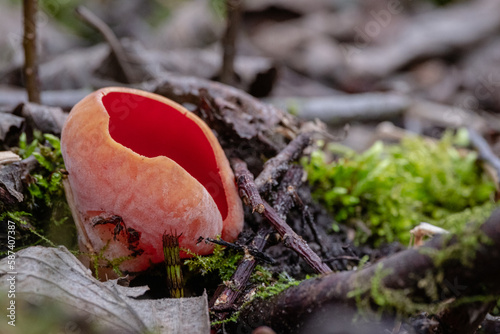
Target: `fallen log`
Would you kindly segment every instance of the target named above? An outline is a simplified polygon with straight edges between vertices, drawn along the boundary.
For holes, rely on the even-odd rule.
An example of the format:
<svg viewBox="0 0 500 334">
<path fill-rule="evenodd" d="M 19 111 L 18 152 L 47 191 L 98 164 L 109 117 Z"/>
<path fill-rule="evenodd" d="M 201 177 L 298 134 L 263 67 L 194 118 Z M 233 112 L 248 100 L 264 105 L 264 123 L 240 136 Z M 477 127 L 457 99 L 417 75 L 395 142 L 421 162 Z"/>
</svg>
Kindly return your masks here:
<svg viewBox="0 0 500 334">
<path fill-rule="evenodd" d="M 330 322 L 336 317 L 335 313 L 331 313 L 332 307 L 343 305 L 357 310 L 374 311 L 390 318 L 396 315 L 407 315 L 422 311 L 443 315 L 441 326 L 444 333 L 465 334 L 473 333 L 487 314 L 493 302 L 499 298 L 500 288 L 498 281 L 500 274 L 500 266 L 495 265 L 500 259 L 500 210 L 496 210 L 480 228 L 471 224 L 460 235 L 444 235 L 435 238 L 420 248 L 405 250 L 368 267 L 355 271 L 330 274 L 307 280 L 269 299 L 255 299 L 242 309 L 238 324 L 239 328 L 254 328 L 264 325 L 270 326 L 278 333 L 295 333 L 307 322 L 312 314 L 317 319 Z M 461 318 L 460 327 L 454 326 L 452 322 L 459 314 Z"/>
</svg>

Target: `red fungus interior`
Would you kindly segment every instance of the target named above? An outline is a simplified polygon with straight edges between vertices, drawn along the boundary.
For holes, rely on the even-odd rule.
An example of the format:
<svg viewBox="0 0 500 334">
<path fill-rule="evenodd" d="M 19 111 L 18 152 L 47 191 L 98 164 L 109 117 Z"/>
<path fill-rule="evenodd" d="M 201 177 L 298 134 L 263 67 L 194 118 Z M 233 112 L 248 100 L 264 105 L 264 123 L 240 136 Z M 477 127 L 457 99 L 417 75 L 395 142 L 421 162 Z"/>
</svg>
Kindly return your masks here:
<svg viewBox="0 0 500 334">
<path fill-rule="evenodd" d="M 223 220 L 226 218 L 228 209 L 225 194 L 215 156 L 209 141 L 197 124 L 182 113 L 174 108 L 158 101 L 134 94 L 117 92 L 111 92 L 101 98 L 110 118 L 109 128 L 111 137 L 117 142 L 144 156 L 151 158 L 159 156 L 165 156 L 171 159 L 181 166 L 204 186 L 211 195 L 217 205 Z"/>
</svg>

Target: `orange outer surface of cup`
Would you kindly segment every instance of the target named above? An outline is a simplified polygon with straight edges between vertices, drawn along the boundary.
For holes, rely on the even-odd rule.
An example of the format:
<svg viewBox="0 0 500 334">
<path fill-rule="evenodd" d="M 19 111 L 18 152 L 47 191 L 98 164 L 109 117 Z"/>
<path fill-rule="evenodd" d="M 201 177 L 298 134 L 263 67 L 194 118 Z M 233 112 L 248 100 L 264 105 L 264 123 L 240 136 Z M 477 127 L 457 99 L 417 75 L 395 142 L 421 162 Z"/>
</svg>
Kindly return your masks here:
<svg viewBox="0 0 500 334">
<path fill-rule="evenodd" d="M 225 241 L 234 241 L 242 230 L 243 212 L 232 170 L 220 145 L 211 130 L 201 119 L 178 104 L 159 95 L 129 88 L 110 87 L 101 89 L 87 96 L 72 109 L 62 131 L 61 148 L 78 215 L 91 248 L 97 252 L 104 250 L 104 257 L 111 259 L 131 257 L 120 263 L 121 271 L 133 273 L 145 270 L 153 263 L 163 262 L 162 237 L 163 232 L 181 234 L 180 247 L 201 255 L 210 254 L 214 246 L 198 241 L 199 237 L 215 237 L 220 234 Z M 156 154 L 164 148 L 178 158 L 175 162 L 171 157 Z M 138 145 L 151 156 L 140 155 L 132 148 Z M 186 160 L 186 168 L 180 166 L 178 160 Z M 89 251 L 85 248 L 79 235 L 81 251 Z M 185 252 L 181 250 L 181 257 L 189 257 Z M 155 142 L 147 142 L 151 135 Z M 132 127 L 137 122 L 139 131 Z M 118 215 L 123 222 L 119 224 Z"/>
</svg>

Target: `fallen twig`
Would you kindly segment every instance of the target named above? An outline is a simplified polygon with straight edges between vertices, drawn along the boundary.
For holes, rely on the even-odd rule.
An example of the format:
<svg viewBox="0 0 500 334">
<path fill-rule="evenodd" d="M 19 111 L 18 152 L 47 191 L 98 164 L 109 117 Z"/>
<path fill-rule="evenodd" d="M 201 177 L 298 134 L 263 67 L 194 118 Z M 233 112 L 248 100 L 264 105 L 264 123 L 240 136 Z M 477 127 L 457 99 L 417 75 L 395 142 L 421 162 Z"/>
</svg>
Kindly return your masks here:
<svg viewBox="0 0 500 334">
<path fill-rule="evenodd" d="M 264 203 L 255 184 L 253 174 L 249 172 L 246 167 L 246 163 L 239 159 L 235 158 L 230 160 L 235 171 L 236 177 L 236 181 L 239 186 L 240 197 L 243 199 L 244 204 L 252 207 L 252 212 L 258 211 L 257 212 L 262 214 L 265 209 Z"/>
<path fill-rule="evenodd" d="M 411 99 L 407 96 L 391 93 L 361 93 L 363 94 L 341 95 L 336 95 L 325 97 L 303 98 L 288 98 L 290 99 L 274 98 L 269 100 L 270 103 L 280 106 L 294 105 L 298 112 L 299 117 L 307 119 L 318 119 L 330 124 L 342 124 L 353 121 L 364 121 L 383 120 L 401 115 L 411 104 Z"/>
<path fill-rule="evenodd" d="M 210 302 L 211 310 L 220 312 L 232 310 L 234 309 L 234 304 L 241 295 L 256 265 L 256 259 L 252 256 L 245 256 L 238 266 L 230 281 L 235 283 L 220 286 L 215 293 Z M 301 177 L 296 177 L 298 173 L 286 173 L 282 182 L 287 184 L 287 187 L 281 187 L 277 190 L 276 197 L 274 204 L 276 210 L 280 215 L 284 216 L 293 205 L 293 199 L 290 193 L 286 189 L 288 186 L 297 187 L 302 183 Z M 262 253 L 267 241 L 269 234 L 275 229 L 265 222 L 259 229 L 252 241 L 250 247 Z M 228 316 L 227 312 L 223 313 L 217 313 L 216 317 L 219 321 L 224 319 Z M 240 287 L 234 290 L 234 286 Z"/>
<path fill-rule="evenodd" d="M 293 230 L 268 203 L 262 199 L 258 193 L 256 194 L 248 188 L 253 188 L 252 180 L 246 177 L 241 178 L 241 176 L 251 174 L 248 171 L 244 162 L 238 159 L 232 159 L 233 167 L 238 185 L 243 196 L 245 196 L 251 192 L 254 193 L 254 198 L 248 202 L 252 207 L 264 205 L 264 209 L 262 212 L 263 216 L 266 217 L 283 239 L 283 242 L 285 246 L 292 249 L 300 255 L 317 273 L 321 274 L 330 273 L 331 269 L 321 261 L 320 257 L 311 250 L 306 241 L 296 234 Z"/>
<path fill-rule="evenodd" d="M 255 180 L 255 184 L 259 192 L 263 193 L 270 190 L 272 186 L 277 184 L 276 180 L 282 173 L 288 169 L 289 162 L 297 159 L 305 148 L 311 143 L 313 132 L 302 132 L 293 140 L 277 155 L 266 162 L 263 170 Z"/>
</svg>

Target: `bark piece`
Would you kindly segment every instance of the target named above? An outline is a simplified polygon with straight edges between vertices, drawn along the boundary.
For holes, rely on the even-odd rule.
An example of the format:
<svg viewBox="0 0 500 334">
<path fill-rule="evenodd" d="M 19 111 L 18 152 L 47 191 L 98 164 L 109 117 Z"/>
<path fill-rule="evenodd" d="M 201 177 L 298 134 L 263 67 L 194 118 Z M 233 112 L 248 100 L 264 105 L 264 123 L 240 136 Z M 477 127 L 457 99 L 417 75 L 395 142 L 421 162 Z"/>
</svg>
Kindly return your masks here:
<svg viewBox="0 0 500 334">
<path fill-rule="evenodd" d="M 21 128 L 24 121 L 25 120 L 21 117 L 7 113 L 0 112 L 0 141 L 5 141 L 10 131 L 14 128 L 20 129 Z"/>
<path fill-rule="evenodd" d="M 38 163 L 34 156 L 29 157 L 29 158 L 3 166 L 0 165 L 0 213 L 3 210 L 7 211 L 10 208 L 14 208 L 16 205 L 24 200 L 24 194 L 26 185 L 25 181 L 28 175 L 38 164 Z"/>
<path fill-rule="evenodd" d="M 67 115 L 60 107 L 53 107 L 32 103 L 26 103 L 18 107 L 14 112 L 14 114 L 24 117 L 27 121 L 28 125 L 31 129 L 36 129 L 46 133 L 60 134 Z"/>
</svg>

